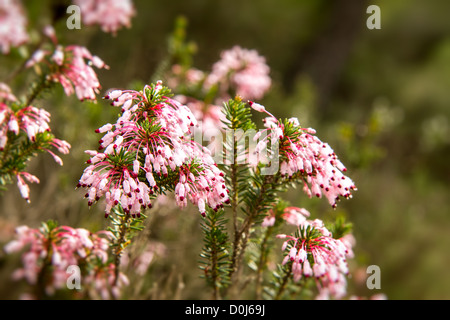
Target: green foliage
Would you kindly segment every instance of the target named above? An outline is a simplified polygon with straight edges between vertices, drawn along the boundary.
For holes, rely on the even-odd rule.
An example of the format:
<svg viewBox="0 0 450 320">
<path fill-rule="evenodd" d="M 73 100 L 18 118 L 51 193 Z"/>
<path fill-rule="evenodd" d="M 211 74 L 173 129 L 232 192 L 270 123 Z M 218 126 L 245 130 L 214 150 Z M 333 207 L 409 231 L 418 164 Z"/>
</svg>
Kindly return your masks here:
<svg viewBox="0 0 450 320">
<path fill-rule="evenodd" d="M 251 109 L 247 103 L 243 102 L 241 98 L 237 97 L 233 100 L 229 100 L 227 104 L 226 102 L 222 111 L 227 121 L 224 122 L 224 124 L 228 129 L 233 130 L 242 130 L 245 132 L 252 129 L 255 130 L 256 126 L 251 119 L 252 118 Z"/>
<path fill-rule="evenodd" d="M 246 140 L 246 133 L 251 130 L 255 130 L 256 126 L 251 119 L 251 108 L 245 103 L 240 100 L 237 96 L 234 100 L 230 100 L 224 104 L 222 111 L 226 119 L 223 123 L 227 129 L 226 134 L 226 139 L 224 147 L 227 157 L 230 153 L 232 155 L 231 166 L 220 166 L 226 172 L 225 176 L 230 187 L 232 197 L 235 205 L 241 202 L 242 195 L 246 191 L 248 180 L 251 174 L 248 162 L 244 161 L 238 162 L 238 159 L 248 159 L 249 149 L 249 145 Z"/>
<path fill-rule="evenodd" d="M 158 80 L 163 79 L 173 65 L 178 65 L 185 71 L 192 66 L 193 60 L 193 56 L 197 50 L 197 45 L 193 42 L 187 42 L 186 37 L 186 30 L 188 23 L 187 19 L 183 16 L 178 16 L 175 20 L 174 29 L 167 39 L 167 52 L 165 58 L 160 61 L 151 79 L 151 82 L 155 82 Z"/>
<path fill-rule="evenodd" d="M 339 215 L 332 224 L 328 225 L 327 224 L 327 229 L 331 232 L 334 239 L 339 239 L 346 235 L 347 234 L 351 233 L 353 228 L 353 224 L 349 222 L 346 221 L 344 216 L 343 215 Z"/>
<path fill-rule="evenodd" d="M 11 183 L 15 175 L 25 170 L 30 160 L 46 150 L 52 148 L 51 142 L 54 138 L 53 134 L 47 131 L 36 134 L 35 141 L 30 141 L 25 132 L 21 131 L 17 135 L 12 132 L 7 132 L 8 142 L 4 150 L 0 151 L 0 185 L 5 185 Z"/>
<path fill-rule="evenodd" d="M 227 220 L 225 217 L 225 212 L 222 210 L 215 211 L 209 208 L 208 208 L 205 216 L 202 220 L 201 226 L 204 236 L 203 235 L 204 246 L 200 255 L 202 259 L 200 262 L 200 268 L 205 273 L 201 276 L 206 279 L 207 284 L 213 288 L 214 294 L 214 298 L 218 298 L 220 294 L 219 290 L 228 286 L 230 281 L 229 275 L 230 269 L 230 244 L 228 234 L 226 228 Z"/>
<path fill-rule="evenodd" d="M 141 212 L 140 217 L 132 217 L 128 214 L 124 212 L 120 206 L 115 206 L 112 210 L 111 214 L 108 217 L 112 225 L 107 227 L 108 231 L 112 232 L 115 240 L 112 246 L 116 249 L 116 254 L 120 254 L 131 242 L 131 241 L 136 235 L 136 233 L 142 231 L 144 228 L 144 222 L 147 216 Z"/>
<path fill-rule="evenodd" d="M 122 206 L 115 206 L 109 216 L 111 226 L 106 227 L 113 235 L 113 240 L 111 243 L 111 248 L 114 256 L 115 274 L 115 278 L 114 283 L 116 284 L 119 278 L 121 258 L 125 249 L 131 244 L 134 237 L 144 229 L 144 221 L 148 217 L 141 212 L 137 217 L 133 217 L 129 214 L 124 212 Z"/>
<path fill-rule="evenodd" d="M 148 103 L 148 106 L 145 106 L 150 109 L 154 107 L 159 104 L 164 103 L 167 101 L 167 97 L 171 97 L 172 95 L 170 89 L 164 86 L 159 90 L 156 88 L 157 84 L 153 83 L 148 86 L 145 86 L 144 90 L 144 94 L 147 99 Z M 144 111 L 148 111 L 146 110 L 144 109 Z"/>
<path fill-rule="evenodd" d="M 192 66 L 192 56 L 197 52 L 197 45 L 193 42 L 187 42 L 186 39 L 188 20 L 183 16 L 178 16 L 175 20 L 175 25 L 174 30 L 168 40 L 168 55 L 172 58 L 171 65 L 178 64 L 184 68 L 188 68 Z"/>
</svg>

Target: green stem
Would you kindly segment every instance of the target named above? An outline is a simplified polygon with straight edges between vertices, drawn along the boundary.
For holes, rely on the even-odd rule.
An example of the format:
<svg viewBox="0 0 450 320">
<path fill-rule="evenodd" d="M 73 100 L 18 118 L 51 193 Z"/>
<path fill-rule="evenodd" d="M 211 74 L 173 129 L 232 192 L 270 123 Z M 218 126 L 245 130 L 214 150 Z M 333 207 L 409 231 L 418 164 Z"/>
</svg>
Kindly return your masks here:
<svg viewBox="0 0 450 320">
<path fill-rule="evenodd" d="M 240 236 L 238 228 L 237 210 L 238 206 L 238 196 L 237 173 L 237 139 L 233 133 L 233 161 L 231 165 L 231 191 L 232 199 L 231 199 L 233 219 L 234 234 L 234 238 L 233 247 L 234 248 L 231 261 L 231 272 L 234 272 L 236 261 L 237 248 L 240 240 Z"/>
<path fill-rule="evenodd" d="M 31 92 L 28 96 L 24 105 L 26 107 L 30 106 L 35 99 L 41 94 L 41 92 L 47 89 L 51 88 L 54 83 L 54 82 L 48 80 L 46 76 L 44 75 L 43 75 L 38 83 L 38 84 L 33 87 Z"/>
<path fill-rule="evenodd" d="M 52 259 L 53 249 L 51 245 L 53 241 L 52 232 L 47 233 L 49 237 L 50 238 L 46 239 L 46 249 L 47 255 L 44 260 L 43 263 L 41 270 L 40 270 L 38 275 L 35 289 L 36 299 L 41 300 L 45 298 L 46 296 L 45 284 L 48 274 L 48 272 L 52 264 Z"/>
<path fill-rule="evenodd" d="M 114 286 L 118 285 L 120 263 L 122 254 L 125 248 L 125 243 L 127 242 L 126 235 L 128 230 L 128 226 L 130 219 L 130 218 L 129 214 L 126 214 L 121 217 L 120 216 L 121 222 L 119 232 L 119 236 L 115 244 L 116 248 L 114 254 L 115 258 L 114 261 L 115 269 L 115 273 Z"/>
<path fill-rule="evenodd" d="M 5 176 L 9 175 L 9 176 L 17 174 L 20 169 L 17 164 L 22 164 L 26 162 L 33 154 L 43 147 L 36 143 L 22 144 L 20 149 L 20 153 L 14 155 L 10 155 L 11 147 L 13 145 L 15 145 L 16 136 L 15 135 L 9 139 L 7 144 L 4 150 L 3 149 L 3 154 L 0 166 L 0 175 Z"/>
<path fill-rule="evenodd" d="M 219 291 L 217 283 L 218 279 L 217 268 L 217 248 L 214 241 L 214 245 L 213 245 L 211 254 L 212 258 L 211 264 L 212 268 L 212 276 L 211 274 L 213 285 L 213 300 L 218 300 L 219 298 Z"/>
<path fill-rule="evenodd" d="M 264 201 L 267 186 L 271 183 L 272 176 L 266 176 L 260 190 L 259 195 L 255 202 L 253 209 L 247 217 L 242 225 L 240 230 L 237 232 L 233 246 L 233 253 L 231 262 L 230 279 L 232 279 L 231 284 L 232 285 L 234 284 L 233 277 L 235 277 L 240 266 L 241 261 L 247 245 L 251 227 L 253 224 L 254 220 L 263 209 L 262 205 Z"/>
</svg>

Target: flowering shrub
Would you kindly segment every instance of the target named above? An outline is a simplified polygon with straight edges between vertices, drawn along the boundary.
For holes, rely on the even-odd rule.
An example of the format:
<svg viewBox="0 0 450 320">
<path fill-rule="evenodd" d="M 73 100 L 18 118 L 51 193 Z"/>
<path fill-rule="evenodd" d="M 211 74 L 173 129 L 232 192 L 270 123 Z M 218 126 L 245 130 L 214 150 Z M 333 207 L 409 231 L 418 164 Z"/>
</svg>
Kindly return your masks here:
<svg viewBox="0 0 450 320">
<path fill-rule="evenodd" d="M 130 90 L 120 91 L 112 91 L 106 98 L 113 100 L 113 105 L 122 107 L 122 114 L 114 125 L 107 124 L 98 129 L 97 132 L 106 133 L 100 141 L 100 148 L 105 152 L 86 151 L 93 157 L 87 162 L 91 165 L 86 168 L 78 186 L 88 188 L 87 196 L 90 206 L 104 195 L 106 199 L 106 216 L 108 216 L 112 207 L 119 205 L 125 212 L 139 217 L 141 210 L 152 206 L 151 201 L 155 194 L 167 191 L 175 191 L 176 196 L 175 201 L 182 208 L 186 206 L 188 199 L 198 207 L 200 212 L 205 215 L 205 204 L 217 211 L 224 203 L 229 202 L 223 172 L 216 167 L 209 153 L 203 147 L 198 145 L 188 137 L 197 122 L 193 114 L 187 107 L 168 97 L 169 91 L 159 83 L 155 85 L 147 86 L 140 92 Z"/>
<path fill-rule="evenodd" d="M 115 266 L 111 261 L 108 253 L 110 240 L 112 236 L 111 232 L 101 231 L 93 234 L 87 230 L 79 228 L 75 229 L 68 226 L 56 226 L 54 222 L 48 222 L 38 229 L 32 229 L 26 226 L 17 227 L 17 239 L 12 241 L 5 246 L 5 251 L 10 254 L 27 249 L 22 255 L 23 267 L 18 269 L 13 273 L 12 277 L 17 280 L 24 278 L 37 289 L 28 297 L 35 298 L 42 298 L 46 295 L 54 295 L 57 290 L 65 289 L 70 276 L 67 272 L 67 268 L 71 266 L 79 266 L 84 268 L 80 274 L 86 278 L 85 285 L 93 284 L 96 288 L 88 288 L 84 291 L 87 296 L 91 290 L 94 298 L 99 294 L 104 299 L 108 299 L 111 295 L 118 297 L 120 293 L 120 288 L 123 284 L 127 284 L 128 280 L 125 275 L 118 273 L 119 281 L 115 281 Z"/>
<path fill-rule="evenodd" d="M 23 279 L 34 288 L 33 298 L 51 296 L 64 289 L 68 280 L 67 268 L 79 265 L 84 290 L 76 298 L 120 299 L 130 280 L 121 270 L 130 260 L 126 252 L 134 245 L 135 237 L 146 228 L 145 224 L 159 197 L 172 193 L 171 199 L 181 209 L 189 209 L 189 202 L 198 209 L 203 238 L 200 268 L 214 299 L 239 297 L 244 281 L 253 283 L 252 299 L 283 299 L 313 285 L 315 289 L 303 293 L 302 298 L 346 298 L 347 259 L 353 257 L 354 240 L 350 232 L 350 225 L 339 219 L 327 226 L 320 219 L 308 220 L 312 215 L 307 209 L 294 207 L 282 199 L 282 194 L 298 184 L 309 197 L 326 197 L 332 208 L 336 208 L 340 199 L 350 199 L 357 186 L 346 174 L 347 170 L 330 146 L 319 139 L 314 129 L 302 127 L 298 118 L 278 119 L 256 100 L 261 100 L 271 86 L 270 69 L 259 52 L 236 46 L 224 51 L 209 73 L 175 61 L 163 74 L 166 80 L 144 85 L 137 89 L 111 89 L 104 97 L 119 113 L 115 123 L 99 124 L 95 131 L 99 136 L 98 148 L 84 151 L 90 157 L 76 187 L 85 190 L 88 208 L 94 205 L 103 207 L 109 225 L 105 230 L 94 233 L 84 229 L 47 223 L 37 230 L 23 225 L 17 229 L 16 238 L 5 246 L 6 253 L 22 252 L 22 266 L 13 273 L 14 280 Z M 42 150 L 50 153 L 58 164 L 63 164 L 63 160 L 49 149 L 53 147 L 65 155 L 72 146 L 50 134 L 50 113 L 31 105 L 44 90 L 50 90 L 60 82 L 66 95 L 96 102 L 102 86 L 92 66 L 101 69 L 109 69 L 108 65 L 83 46 L 59 44 L 53 27 L 44 28 L 42 44 L 24 63 L 25 69 L 34 68 L 40 77 L 32 86 L 31 94 L 18 100 L 6 84 L 0 84 L 0 181 L 4 186 L 15 176 L 22 196 L 29 201 L 29 188 L 25 181 L 39 183 L 38 178 L 25 171 L 28 161 Z M 130 19 L 135 13 L 131 1 L 78 1 L 86 25 L 100 24 L 105 32 L 116 33 L 121 26 L 130 26 Z M 134 261 L 138 275 L 146 273 L 155 253 L 147 245 L 142 258 Z M 23 42 L 12 42 L 0 31 L 0 41 L 4 53 Z M 259 132 L 253 117 L 255 111 L 266 115 Z M 214 148 L 205 145 L 204 136 L 207 132 L 216 138 Z M 283 239 L 282 254 L 273 252 L 278 239 Z M 290 226 L 298 228 L 291 234 L 280 233 Z"/>
</svg>

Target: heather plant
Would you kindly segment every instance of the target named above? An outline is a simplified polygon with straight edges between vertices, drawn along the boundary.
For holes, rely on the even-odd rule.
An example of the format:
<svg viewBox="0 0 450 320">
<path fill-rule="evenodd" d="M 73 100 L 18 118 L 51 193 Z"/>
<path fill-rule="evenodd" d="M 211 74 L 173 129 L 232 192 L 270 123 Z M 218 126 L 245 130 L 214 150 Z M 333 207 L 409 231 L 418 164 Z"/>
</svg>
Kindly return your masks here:
<svg viewBox="0 0 450 320">
<path fill-rule="evenodd" d="M 148 227 L 146 222 L 160 206 L 172 204 L 185 211 L 191 206 L 197 209 L 203 240 L 198 273 L 210 289 L 212 299 L 233 299 L 245 297 L 260 299 L 326 298 L 339 299 L 347 297 L 348 259 L 353 257 L 354 238 L 351 233 L 351 225 L 339 217 L 330 222 L 322 221 L 306 208 L 295 207 L 283 199 L 283 194 L 299 186 L 307 197 L 326 198 L 331 208 L 336 208 L 341 199 L 351 199 L 356 186 L 331 146 L 321 141 L 314 129 L 302 126 L 299 118 L 280 119 L 271 113 L 278 106 L 266 107 L 260 103 L 271 86 L 270 69 L 265 60 L 257 51 L 236 46 L 224 51 L 209 72 L 193 68 L 192 52 L 182 33 L 177 32 L 171 37 L 170 59 L 164 61 L 154 75 L 162 77 L 136 88 L 110 89 L 103 97 L 118 113 L 115 123 L 98 123 L 99 144 L 84 152 L 89 156 L 76 188 L 84 190 L 87 207 L 101 206 L 105 218 L 92 215 L 92 219 L 108 219 L 108 227 L 96 232 L 48 221 L 39 228 L 22 226 L 17 229 L 16 238 L 5 246 L 7 254 L 21 253 L 22 266 L 13 273 L 14 280 L 24 279 L 31 287 L 28 297 L 40 299 L 51 297 L 67 288 L 70 278 L 69 267 L 78 266 L 83 289 L 64 297 L 91 299 L 121 299 L 131 277 L 122 271 L 129 263 L 128 250 L 140 244 L 135 240 Z M 50 113 L 31 105 L 45 92 L 50 92 L 60 83 L 67 97 L 75 94 L 80 101 L 96 101 L 102 87 L 94 69 L 109 69 L 108 65 L 83 46 L 60 44 L 53 28 L 49 26 L 44 29 L 39 47 L 27 58 L 21 71 L 35 70 L 38 79 L 30 85 L 30 93 L 21 99 L 16 98 L 7 84 L 0 86 L 0 181 L 3 187 L 15 179 L 23 197 L 30 200 L 28 182 L 39 182 L 38 178 L 26 171 L 29 160 L 45 150 L 62 166 L 62 160 L 51 148 L 67 155 L 71 144 L 53 136 L 49 127 Z M 130 26 L 130 19 L 135 13 L 130 2 L 108 1 L 73 1 L 81 7 L 85 25 L 100 24 L 103 31 L 115 34 L 121 26 Z M 145 273 L 153 255 L 146 242 L 143 257 L 127 272 Z M 4 36 L 0 41 L 4 53 L 17 44 Z M 166 201 L 154 207 L 162 197 Z"/>
</svg>

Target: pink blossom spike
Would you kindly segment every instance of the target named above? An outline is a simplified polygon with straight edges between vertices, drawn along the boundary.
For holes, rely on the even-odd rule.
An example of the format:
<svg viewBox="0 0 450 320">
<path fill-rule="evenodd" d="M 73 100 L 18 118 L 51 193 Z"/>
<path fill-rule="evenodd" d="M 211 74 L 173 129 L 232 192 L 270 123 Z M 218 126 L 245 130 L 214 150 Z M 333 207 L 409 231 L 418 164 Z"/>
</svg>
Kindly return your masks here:
<svg viewBox="0 0 450 320">
<path fill-rule="evenodd" d="M 297 228 L 299 228 L 298 237 L 282 235 L 276 237 L 287 239 L 283 245 L 282 250 L 285 251 L 290 243 L 291 247 L 286 254 L 282 264 L 287 264 L 290 260 L 294 281 L 300 279 L 301 276 L 310 277 L 314 276 L 319 290 L 319 296 L 331 296 L 339 299 L 346 295 L 346 276 L 348 272 L 347 258 L 351 257 L 350 250 L 346 248 L 351 244 L 346 238 L 334 239 L 321 220 L 317 219 L 313 221 L 306 221 Z"/>
</svg>

